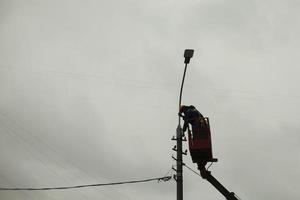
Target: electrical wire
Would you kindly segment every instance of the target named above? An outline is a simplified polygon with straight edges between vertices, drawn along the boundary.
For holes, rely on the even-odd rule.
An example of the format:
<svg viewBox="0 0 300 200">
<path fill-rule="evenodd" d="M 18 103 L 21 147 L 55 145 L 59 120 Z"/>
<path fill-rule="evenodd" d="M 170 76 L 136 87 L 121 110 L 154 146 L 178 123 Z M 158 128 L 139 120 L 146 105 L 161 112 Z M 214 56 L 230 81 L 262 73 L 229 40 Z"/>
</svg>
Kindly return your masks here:
<svg viewBox="0 0 300 200">
<path fill-rule="evenodd" d="M 172 169 L 173 166 L 173 164 L 171 168 L 167 171 L 169 172 L 165 172 L 167 173 L 163 176 L 165 177 L 168 176 L 173 169 L 173 167 Z M 172 174 L 172 172 L 170 176 L 174 175 Z"/>
<path fill-rule="evenodd" d="M 163 181 L 165 182 L 170 180 L 171 178 L 171 176 L 166 176 L 162 177 L 155 178 L 136 180 L 119 182 L 103 183 L 90 184 L 82 185 L 69 186 L 53 187 L 47 187 L 33 188 L 27 187 L 29 188 L 10 188 L 0 187 L 0 191 L 17 191 L 15 190 L 22 191 L 33 191 L 52 190 L 61 190 L 74 189 L 90 187 L 110 186 L 114 185 L 129 184 L 130 184 L 146 182 L 155 181 L 159 181 L 157 182 Z"/>
<path fill-rule="evenodd" d="M 213 162 L 209 163 L 211 164 L 205 169 L 208 170 L 213 164 Z"/>
<path fill-rule="evenodd" d="M 201 177 L 201 175 L 197 172 L 188 166 L 187 164 L 183 163 L 183 167 L 184 166 L 191 171 Z"/>
</svg>

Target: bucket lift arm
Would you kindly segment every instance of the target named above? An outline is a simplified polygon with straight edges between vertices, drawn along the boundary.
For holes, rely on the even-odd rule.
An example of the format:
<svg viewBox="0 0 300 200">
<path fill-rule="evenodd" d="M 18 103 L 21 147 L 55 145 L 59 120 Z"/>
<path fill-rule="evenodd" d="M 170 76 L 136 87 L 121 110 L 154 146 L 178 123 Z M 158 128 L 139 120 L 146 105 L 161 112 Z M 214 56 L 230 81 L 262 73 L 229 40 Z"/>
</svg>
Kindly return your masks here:
<svg viewBox="0 0 300 200">
<path fill-rule="evenodd" d="M 211 183 L 218 191 L 224 195 L 227 200 L 239 200 L 235 195 L 234 193 L 229 191 L 213 176 L 212 176 L 210 171 L 209 171 L 205 168 L 205 164 L 202 164 L 198 163 L 198 168 L 200 171 L 201 177 Z"/>
</svg>

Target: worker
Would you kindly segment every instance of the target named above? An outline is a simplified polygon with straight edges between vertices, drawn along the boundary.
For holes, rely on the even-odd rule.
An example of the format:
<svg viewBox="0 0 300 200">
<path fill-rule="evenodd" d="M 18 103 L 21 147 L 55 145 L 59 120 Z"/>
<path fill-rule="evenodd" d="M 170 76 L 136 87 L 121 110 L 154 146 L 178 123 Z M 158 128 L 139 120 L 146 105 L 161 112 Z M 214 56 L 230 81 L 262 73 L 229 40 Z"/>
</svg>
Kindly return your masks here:
<svg viewBox="0 0 300 200">
<path fill-rule="evenodd" d="M 210 129 L 208 119 L 203 117 L 203 116 L 193 105 L 187 106 L 186 107 L 185 105 L 180 107 L 179 116 L 183 118 L 184 121 L 183 130 L 184 133 L 187 129 L 188 131 L 188 136 L 190 153 L 192 158 L 193 162 L 198 164 L 200 166 L 205 166 L 208 161 L 212 161 L 213 160 L 212 155 L 211 140 L 210 133 Z M 192 130 L 190 130 L 190 125 L 191 127 Z"/>
<path fill-rule="evenodd" d="M 184 105 L 180 107 L 179 116 L 181 116 L 183 119 L 184 120 L 183 131 L 184 133 L 189 127 L 189 123 L 192 127 L 193 138 L 198 132 L 199 134 L 200 129 L 205 125 L 205 120 L 203 116 L 193 105 L 187 106 Z"/>
</svg>

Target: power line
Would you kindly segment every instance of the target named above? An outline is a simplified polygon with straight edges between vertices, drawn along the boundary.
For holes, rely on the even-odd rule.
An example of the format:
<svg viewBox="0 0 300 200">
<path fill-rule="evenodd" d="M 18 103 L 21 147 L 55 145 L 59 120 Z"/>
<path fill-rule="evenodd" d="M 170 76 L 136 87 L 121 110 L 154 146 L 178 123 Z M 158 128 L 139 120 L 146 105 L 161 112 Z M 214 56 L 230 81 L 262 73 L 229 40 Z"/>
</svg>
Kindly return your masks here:
<svg viewBox="0 0 300 200">
<path fill-rule="evenodd" d="M 201 177 L 201 175 L 197 172 L 184 163 L 183 162 L 183 166 L 184 166 L 191 171 Z"/>
<path fill-rule="evenodd" d="M 205 169 L 208 170 L 213 164 L 213 162 L 209 163 L 211 164 Z"/>
<path fill-rule="evenodd" d="M 163 176 L 165 177 L 168 176 L 173 169 L 173 167 L 172 169 L 173 166 L 173 164 L 171 168 L 167 171 L 169 172 L 165 172 L 167 173 Z M 171 173 L 171 178 L 173 174 L 174 173 Z"/>
<path fill-rule="evenodd" d="M 17 191 L 15 190 L 22 191 L 33 191 L 52 190 L 62 190 L 73 189 L 89 187 L 93 187 L 108 186 L 126 184 L 130 184 L 146 182 L 155 181 L 159 181 L 157 182 L 163 181 L 165 182 L 170 180 L 171 178 L 171 176 L 166 176 L 162 177 L 155 178 L 136 180 L 119 182 L 103 183 L 90 184 L 82 185 L 69 186 L 55 187 L 49 187 L 31 188 L 10 188 L 0 187 L 0 191 Z"/>
</svg>

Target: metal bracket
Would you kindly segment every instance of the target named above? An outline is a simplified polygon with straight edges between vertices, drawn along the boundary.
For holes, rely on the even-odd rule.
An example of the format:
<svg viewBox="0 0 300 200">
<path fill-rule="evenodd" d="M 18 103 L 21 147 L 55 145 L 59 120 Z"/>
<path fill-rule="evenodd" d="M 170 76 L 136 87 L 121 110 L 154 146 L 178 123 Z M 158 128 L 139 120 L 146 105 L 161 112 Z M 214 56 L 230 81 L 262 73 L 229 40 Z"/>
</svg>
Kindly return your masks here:
<svg viewBox="0 0 300 200">
<path fill-rule="evenodd" d="M 178 170 L 173 167 L 175 166 L 172 166 L 172 171 L 173 169 L 176 173 L 177 171 Z"/>
<path fill-rule="evenodd" d="M 173 178 L 176 182 L 177 181 L 177 177 L 174 173 Z"/>
<path fill-rule="evenodd" d="M 180 140 L 180 138 L 176 138 L 174 135 L 171 139 L 172 140 L 176 140 L 174 141 Z M 181 141 L 187 141 L 186 137 L 184 135 L 181 139 Z"/>
<path fill-rule="evenodd" d="M 172 158 L 176 161 L 178 160 L 172 155 Z"/>
<path fill-rule="evenodd" d="M 175 145 L 172 149 L 173 151 L 177 151 L 177 146 Z"/>
</svg>

